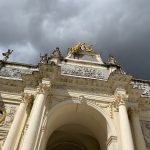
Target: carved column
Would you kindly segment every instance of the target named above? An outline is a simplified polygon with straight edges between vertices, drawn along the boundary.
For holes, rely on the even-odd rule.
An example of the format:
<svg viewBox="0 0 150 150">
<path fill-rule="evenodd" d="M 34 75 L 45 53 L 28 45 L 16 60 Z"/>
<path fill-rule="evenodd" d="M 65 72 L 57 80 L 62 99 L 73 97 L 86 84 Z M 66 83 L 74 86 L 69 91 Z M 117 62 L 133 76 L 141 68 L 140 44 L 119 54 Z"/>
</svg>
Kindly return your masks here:
<svg viewBox="0 0 150 150">
<path fill-rule="evenodd" d="M 135 108 L 130 108 L 129 113 L 130 111 L 130 116 L 133 128 L 133 131 L 135 140 L 136 150 L 146 150 L 146 147 L 142 131 L 140 122 L 139 117 L 139 109 L 134 107 Z"/>
<path fill-rule="evenodd" d="M 126 92 L 124 89 L 119 89 L 121 88 L 117 89 L 115 95 L 116 97 L 115 104 L 117 107 L 119 111 L 119 118 L 120 126 L 121 138 L 122 146 L 122 150 L 134 150 L 134 146 L 132 137 L 130 125 L 127 111 L 126 104 L 127 99 L 128 95 L 127 97 Z"/>
<path fill-rule="evenodd" d="M 24 94 L 23 97 L 22 101 L 16 113 L 12 124 L 8 134 L 5 142 L 3 148 L 3 150 L 15 150 L 17 149 L 17 145 L 18 145 L 22 130 L 23 130 L 24 123 L 26 118 L 25 115 L 26 117 L 26 112 L 27 106 L 32 100 L 33 102 L 33 96 L 29 94 Z"/>
<path fill-rule="evenodd" d="M 31 112 L 29 123 L 29 125 L 24 138 L 23 144 L 21 150 L 33 150 L 35 145 L 38 133 L 40 126 L 40 124 L 42 117 L 44 106 L 48 92 L 48 91 L 50 84 L 46 84 L 42 83 L 42 85 L 41 83 L 38 89 L 38 93 L 34 102 L 33 105 Z"/>
</svg>

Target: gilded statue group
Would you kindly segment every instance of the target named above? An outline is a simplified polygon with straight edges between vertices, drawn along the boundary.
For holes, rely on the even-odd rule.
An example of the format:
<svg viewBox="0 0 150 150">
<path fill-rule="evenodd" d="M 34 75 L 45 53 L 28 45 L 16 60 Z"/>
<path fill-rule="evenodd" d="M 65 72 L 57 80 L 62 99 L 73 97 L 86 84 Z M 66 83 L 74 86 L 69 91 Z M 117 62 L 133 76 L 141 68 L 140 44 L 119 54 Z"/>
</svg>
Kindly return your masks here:
<svg viewBox="0 0 150 150">
<path fill-rule="evenodd" d="M 92 45 L 90 45 L 83 43 L 79 43 L 74 46 L 75 47 L 69 48 L 69 52 L 71 52 L 73 54 L 77 54 L 83 51 L 86 52 L 93 52 Z"/>
</svg>

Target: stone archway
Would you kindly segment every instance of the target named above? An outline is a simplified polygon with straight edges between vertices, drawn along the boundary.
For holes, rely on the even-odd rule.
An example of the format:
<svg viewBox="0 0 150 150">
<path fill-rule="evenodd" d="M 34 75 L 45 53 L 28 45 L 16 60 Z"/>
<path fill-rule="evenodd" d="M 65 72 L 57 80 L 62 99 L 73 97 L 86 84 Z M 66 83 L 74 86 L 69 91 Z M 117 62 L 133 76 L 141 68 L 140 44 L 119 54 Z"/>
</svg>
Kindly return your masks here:
<svg viewBox="0 0 150 150">
<path fill-rule="evenodd" d="M 70 149 L 71 146 L 72 149 L 81 150 L 109 150 L 107 149 L 113 150 L 117 150 L 116 143 L 110 148 L 107 147 L 107 141 L 111 136 L 115 136 L 113 124 L 109 122 L 112 122 L 108 118 L 104 117 L 104 112 L 100 112 L 97 107 L 97 106 L 88 105 L 75 103 L 70 101 L 66 101 L 58 104 L 51 109 L 47 117 L 46 130 L 44 134 L 42 140 L 43 138 L 41 149 L 44 150 L 60 150 L 62 146 L 63 147 Z"/>
</svg>

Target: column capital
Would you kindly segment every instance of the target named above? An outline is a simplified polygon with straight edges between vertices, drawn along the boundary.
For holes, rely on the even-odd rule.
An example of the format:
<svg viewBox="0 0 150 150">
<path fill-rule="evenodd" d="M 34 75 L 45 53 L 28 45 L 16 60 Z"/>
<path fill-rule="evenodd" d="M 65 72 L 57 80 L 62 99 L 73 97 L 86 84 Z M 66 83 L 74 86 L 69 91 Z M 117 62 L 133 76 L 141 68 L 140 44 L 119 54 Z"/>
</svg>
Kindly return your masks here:
<svg viewBox="0 0 150 150">
<path fill-rule="evenodd" d="M 126 105 L 126 103 L 128 99 L 128 95 L 127 95 L 125 90 L 121 88 L 117 88 L 114 95 L 115 96 L 115 100 L 113 102 L 114 107 L 118 110 L 118 107 L 121 105 Z"/>
<path fill-rule="evenodd" d="M 48 83 L 39 83 L 39 85 L 37 89 L 37 93 L 42 93 L 43 94 L 47 93 L 50 89 L 51 87 L 51 83 L 47 84 Z"/>
<path fill-rule="evenodd" d="M 31 103 L 34 99 L 34 96 L 32 94 L 28 93 L 23 93 L 22 96 L 22 101 L 20 102 L 24 103 L 28 103 L 27 104 Z"/>
</svg>

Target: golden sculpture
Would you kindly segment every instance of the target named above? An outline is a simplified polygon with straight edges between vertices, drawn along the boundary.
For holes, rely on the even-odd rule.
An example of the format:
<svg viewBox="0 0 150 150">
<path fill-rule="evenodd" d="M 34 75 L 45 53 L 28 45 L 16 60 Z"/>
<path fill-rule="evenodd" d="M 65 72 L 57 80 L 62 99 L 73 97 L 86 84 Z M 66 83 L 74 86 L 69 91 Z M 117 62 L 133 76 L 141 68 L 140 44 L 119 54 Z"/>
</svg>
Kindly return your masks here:
<svg viewBox="0 0 150 150">
<path fill-rule="evenodd" d="M 92 45 L 88 45 L 84 43 L 79 43 L 74 46 L 75 47 L 69 48 L 69 51 L 73 54 L 77 54 L 83 51 L 88 52 L 93 52 Z"/>
</svg>

